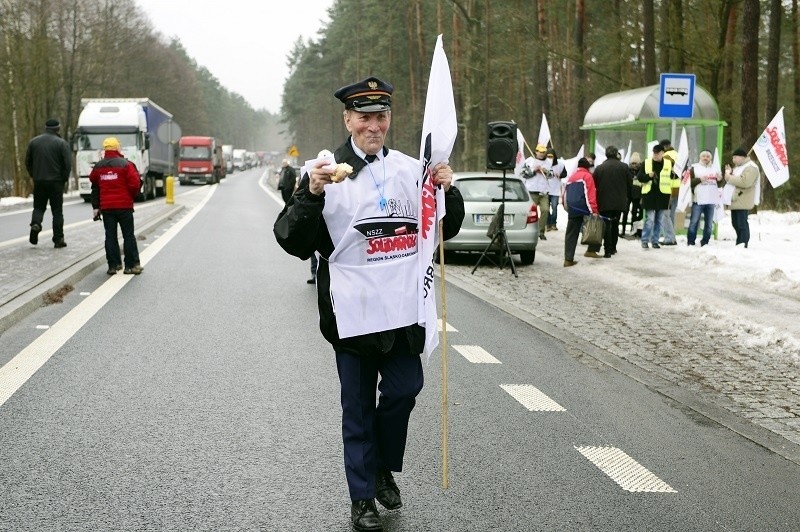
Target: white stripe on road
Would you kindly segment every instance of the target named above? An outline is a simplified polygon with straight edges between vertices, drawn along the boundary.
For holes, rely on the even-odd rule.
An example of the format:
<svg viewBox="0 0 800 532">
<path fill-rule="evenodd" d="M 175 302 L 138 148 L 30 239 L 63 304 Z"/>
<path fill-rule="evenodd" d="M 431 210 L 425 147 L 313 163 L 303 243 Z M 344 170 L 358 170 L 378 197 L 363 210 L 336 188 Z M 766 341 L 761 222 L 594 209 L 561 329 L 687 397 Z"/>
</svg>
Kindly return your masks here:
<svg viewBox="0 0 800 532">
<path fill-rule="evenodd" d="M 564 412 L 567 410 L 550 398 L 537 388 L 531 385 L 523 385 L 503 384 L 499 386 L 530 411 Z"/>
<path fill-rule="evenodd" d="M 139 276 L 129 275 L 114 275 L 33 342 L 0 368 L 0 407 L 38 370 L 42 367 L 56 351 L 60 348 L 133 278 Z M 170 228 L 168 232 L 156 240 L 153 244 L 140 254 L 140 263 L 145 265 L 188 224 L 209 200 L 217 187 L 211 187 L 201 202 Z"/>
<path fill-rule="evenodd" d="M 458 330 L 450 324 L 446 322 L 446 328 L 447 332 L 458 332 Z M 438 331 L 442 333 L 442 320 L 438 318 Z"/>
<path fill-rule="evenodd" d="M 470 363 L 483 363 L 500 364 L 501 362 L 490 354 L 480 346 L 460 345 L 453 345 L 452 347 L 468 360 Z"/>
<path fill-rule="evenodd" d="M 597 447 L 591 446 L 574 446 L 578 451 L 607 475 L 623 489 L 630 492 L 645 492 L 678 493 L 675 490 L 620 449 L 606 446 Z"/>
</svg>

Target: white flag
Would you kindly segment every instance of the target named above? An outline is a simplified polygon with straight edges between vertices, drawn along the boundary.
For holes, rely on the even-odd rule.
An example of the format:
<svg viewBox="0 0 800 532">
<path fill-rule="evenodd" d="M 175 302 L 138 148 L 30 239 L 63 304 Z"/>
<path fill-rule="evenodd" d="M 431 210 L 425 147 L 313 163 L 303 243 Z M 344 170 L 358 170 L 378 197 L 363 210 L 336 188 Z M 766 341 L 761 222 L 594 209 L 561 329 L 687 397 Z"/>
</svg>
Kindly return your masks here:
<svg viewBox="0 0 800 532">
<path fill-rule="evenodd" d="M 425 327 L 426 338 L 424 350 L 428 358 L 439 343 L 437 314 L 434 281 L 433 256 L 438 245 L 438 223 L 445 215 L 444 189 L 433 184 L 432 177 L 433 169 L 437 164 L 448 161 L 454 145 L 457 134 L 457 123 L 451 78 L 448 62 L 442 46 L 442 36 L 439 34 L 433 56 L 427 93 L 420 148 L 421 176 L 418 183 L 419 200 L 418 255 L 419 273 L 418 296 L 418 324 Z"/>
<path fill-rule="evenodd" d="M 596 139 L 594 149 L 595 156 L 594 163 L 595 168 L 601 164 L 607 159 L 606 154 L 606 150 Z"/>
<path fill-rule="evenodd" d="M 632 140 L 629 140 L 629 143 L 626 151 L 625 152 L 623 162 L 627 165 L 629 165 L 632 151 Z"/>
<path fill-rule="evenodd" d="M 551 140 L 551 136 L 547 120 L 545 114 L 543 114 L 537 143 L 547 147 Z"/>
<path fill-rule="evenodd" d="M 518 126 L 517 131 L 517 136 L 518 150 L 516 155 L 515 168 L 514 172 L 515 176 L 520 177 L 522 173 L 522 169 L 524 165 L 525 160 L 524 151 L 525 143 L 525 139 L 521 131 Z"/>
<path fill-rule="evenodd" d="M 692 202 L 691 180 L 687 166 L 689 154 L 688 142 L 685 128 L 682 128 L 679 144 L 677 161 L 675 161 L 673 169 L 674 173 L 681 178 L 681 184 L 678 197 L 677 210 L 683 213 Z"/>
<path fill-rule="evenodd" d="M 783 112 L 783 106 L 769 124 L 752 148 L 756 154 L 767 177 L 774 188 L 776 188 L 789 180 L 789 162 L 786 141 Z"/>
<path fill-rule="evenodd" d="M 578 151 L 575 157 L 563 161 L 565 169 L 567 173 L 567 177 L 571 176 L 577 169 L 579 159 L 584 157 L 584 145 L 582 145 Z"/>
<path fill-rule="evenodd" d="M 676 175 L 681 176 L 686 168 L 689 156 L 688 142 L 685 128 L 682 128 L 681 135 L 677 152 L 678 154 L 678 158 L 674 165 L 674 171 Z"/>
</svg>

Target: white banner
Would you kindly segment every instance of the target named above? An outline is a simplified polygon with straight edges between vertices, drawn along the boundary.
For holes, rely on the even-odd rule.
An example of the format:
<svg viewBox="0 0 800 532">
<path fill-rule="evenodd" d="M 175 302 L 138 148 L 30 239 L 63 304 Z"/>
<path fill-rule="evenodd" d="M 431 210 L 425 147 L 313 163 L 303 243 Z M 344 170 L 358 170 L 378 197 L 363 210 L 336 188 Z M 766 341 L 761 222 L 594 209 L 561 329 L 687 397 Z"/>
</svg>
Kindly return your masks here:
<svg viewBox="0 0 800 532">
<path fill-rule="evenodd" d="M 443 49 L 442 36 L 439 34 L 433 56 L 427 93 L 420 148 L 421 174 L 418 185 L 419 197 L 418 211 L 420 219 L 419 228 L 419 245 L 418 324 L 425 327 L 426 337 L 424 350 L 428 358 L 439 343 L 438 326 L 434 281 L 433 257 L 438 244 L 438 223 L 445 215 L 444 191 L 442 187 L 434 185 L 432 178 L 433 168 L 438 164 L 448 161 L 454 145 L 457 134 L 457 124 L 451 77 L 448 62 Z"/>
<path fill-rule="evenodd" d="M 551 136 L 548 123 L 545 114 L 543 114 L 537 143 L 547 147 L 551 140 Z"/>
<path fill-rule="evenodd" d="M 766 176 L 774 188 L 776 188 L 789 180 L 789 164 L 783 114 L 784 108 L 782 107 L 769 124 L 752 148 L 756 155 Z"/>
<path fill-rule="evenodd" d="M 525 160 L 524 151 L 525 143 L 525 139 L 521 131 L 518 126 L 517 131 L 517 136 L 518 150 L 516 156 L 514 175 L 518 177 L 521 177 L 524 164 Z"/>
</svg>

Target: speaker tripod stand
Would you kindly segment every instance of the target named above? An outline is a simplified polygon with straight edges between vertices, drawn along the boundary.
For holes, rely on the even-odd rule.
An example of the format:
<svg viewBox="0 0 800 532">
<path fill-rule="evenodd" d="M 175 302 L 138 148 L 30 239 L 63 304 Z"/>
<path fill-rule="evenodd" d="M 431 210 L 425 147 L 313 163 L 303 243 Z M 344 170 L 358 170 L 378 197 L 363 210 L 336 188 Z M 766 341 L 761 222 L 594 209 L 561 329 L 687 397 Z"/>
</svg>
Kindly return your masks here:
<svg viewBox="0 0 800 532">
<path fill-rule="evenodd" d="M 518 276 L 506 234 L 504 223 L 505 193 L 506 189 L 506 170 L 503 170 L 502 189 L 502 200 L 488 229 L 487 234 L 492 236 L 492 239 L 480 256 L 471 273 L 473 275 L 484 258 L 496 266 L 502 270 L 507 260 L 510 265 L 513 275 L 518 278 Z M 496 263 L 489 255 L 490 250 L 492 250 L 496 243 L 498 248 L 497 252 Z"/>
</svg>

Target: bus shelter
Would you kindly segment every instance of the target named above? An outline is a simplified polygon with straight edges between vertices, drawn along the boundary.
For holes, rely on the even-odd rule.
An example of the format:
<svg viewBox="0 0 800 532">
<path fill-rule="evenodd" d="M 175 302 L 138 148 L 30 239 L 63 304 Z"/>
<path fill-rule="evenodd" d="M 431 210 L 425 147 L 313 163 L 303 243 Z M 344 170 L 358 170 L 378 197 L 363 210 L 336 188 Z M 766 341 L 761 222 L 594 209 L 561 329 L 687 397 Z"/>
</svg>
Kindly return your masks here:
<svg viewBox="0 0 800 532">
<path fill-rule="evenodd" d="M 689 151 L 689 163 L 697 161 L 699 152 L 706 149 L 712 152 L 717 148 L 722 159 L 723 133 L 727 123 L 720 119 L 718 105 L 714 98 L 702 87 L 695 84 L 693 112 L 692 118 L 674 119 L 659 117 L 659 98 L 660 84 L 605 95 L 596 100 L 587 111 L 581 129 L 589 132 L 589 151 L 593 151 L 597 142 L 604 147 L 611 145 L 626 150 L 630 142 L 633 151 L 639 152 L 644 160 L 649 154 L 647 144 L 652 141 L 669 138 L 677 150 L 682 128 L 686 129 Z"/>
</svg>

